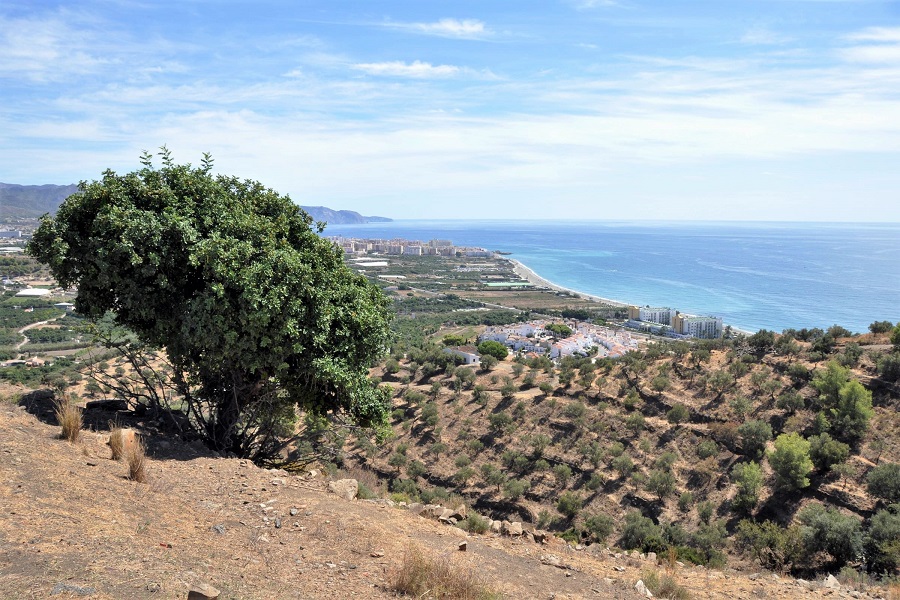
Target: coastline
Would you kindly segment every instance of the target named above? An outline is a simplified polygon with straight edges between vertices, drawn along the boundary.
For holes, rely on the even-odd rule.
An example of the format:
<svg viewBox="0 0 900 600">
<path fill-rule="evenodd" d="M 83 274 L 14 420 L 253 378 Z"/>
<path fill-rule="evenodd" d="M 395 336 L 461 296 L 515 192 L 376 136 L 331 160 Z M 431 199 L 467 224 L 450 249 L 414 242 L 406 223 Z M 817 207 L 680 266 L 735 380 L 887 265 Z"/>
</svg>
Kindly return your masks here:
<svg viewBox="0 0 900 600">
<path fill-rule="evenodd" d="M 632 304 L 606 298 L 586 293 L 558 285 L 540 276 L 534 271 L 516 259 L 506 258 L 514 267 L 514 272 L 523 279 L 537 286 L 541 286 L 546 287 L 555 291 L 568 293 L 577 295 L 595 302 L 601 303 L 615 307 L 627 307 L 632 305 Z"/>
</svg>

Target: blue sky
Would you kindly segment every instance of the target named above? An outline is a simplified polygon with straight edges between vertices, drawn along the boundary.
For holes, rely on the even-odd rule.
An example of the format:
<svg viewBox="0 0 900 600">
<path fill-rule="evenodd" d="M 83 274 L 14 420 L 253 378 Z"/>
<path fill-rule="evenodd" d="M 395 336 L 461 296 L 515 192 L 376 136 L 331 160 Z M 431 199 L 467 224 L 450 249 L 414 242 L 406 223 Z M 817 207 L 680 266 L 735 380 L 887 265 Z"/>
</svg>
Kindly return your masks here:
<svg viewBox="0 0 900 600">
<path fill-rule="evenodd" d="M 7 0 L 0 5 L 0 181 L 19 184 L 67 183 L 98 178 L 106 167 L 123 173 L 138 168 L 140 151 L 167 145 L 177 161 L 199 163 L 203 151 L 212 152 L 218 172 L 259 180 L 299 202 L 402 218 L 541 218 L 749 220 L 900 221 L 900 3 L 875 0 L 717 0 L 685 2 L 636 0 L 455 1 L 292 1 L 112 0 L 52 2 Z"/>
</svg>

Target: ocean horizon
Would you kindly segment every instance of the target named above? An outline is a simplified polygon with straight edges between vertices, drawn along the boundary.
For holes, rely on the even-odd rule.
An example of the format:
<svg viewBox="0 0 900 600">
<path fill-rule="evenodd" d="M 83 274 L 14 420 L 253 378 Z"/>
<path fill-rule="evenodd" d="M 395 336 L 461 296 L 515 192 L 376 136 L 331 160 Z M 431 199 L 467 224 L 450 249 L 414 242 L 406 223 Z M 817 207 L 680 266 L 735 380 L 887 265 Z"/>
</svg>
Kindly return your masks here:
<svg viewBox="0 0 900 600">
<path fill-rule="evenodd" d="M 474 246 L 504 252 L 553 283 L 576 291 L 638 305 L 669 306 L 686 313 L 721 316 L 726 324 L 744 330 L 826 327 L 837 324 L 856 332 L 865 332 L 870 322 L 883 320 L 900 321 L 900 223 L 661 221 L 481 220 L 396 220 L 391 222 L 328 226 L 322 234 L 377 238 L 450 239 L 457 245 Z"/>
</svg>

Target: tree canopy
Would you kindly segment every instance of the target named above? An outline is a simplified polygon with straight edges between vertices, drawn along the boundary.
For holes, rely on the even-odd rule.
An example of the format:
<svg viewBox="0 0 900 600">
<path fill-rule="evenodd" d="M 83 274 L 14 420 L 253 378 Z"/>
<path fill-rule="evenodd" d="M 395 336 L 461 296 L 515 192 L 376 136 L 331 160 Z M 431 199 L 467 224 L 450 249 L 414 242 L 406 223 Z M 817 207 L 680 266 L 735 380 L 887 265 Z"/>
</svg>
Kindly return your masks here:
<svg viewBox="0 0 900 600">
<path fill-rule="evenodd" d="M 54 216 L 44 215 L 27 252 L 47 264 L 61 286 L 78 285 L 77 311 L 96 320 L 111 310 L 117 323 L 131 329 L 144 343 L 166 350 L 181 394 L 200 403 L 191 416 L 213 447 L 246 455 L 252 451 L 247 445 L 259 415 L 295 405 L 314 413 L 345 412 L 358 424 L 385 424 L 389 408 L 386 393 L 368 381 L 368 366 L 387 349 L 389 317 L 388 302 L 379 290 L 344 265 L 341 252 L 317 234 L 312 218 L 286 197 L 254 181 L 210 174 L 212 163 L 206 155 L 201 167 L 175 164 L 163 148 L 163 167 L 154 168 L 147 153 L 142 158 L 143 168 L 121 176 L 108 169 L 98 181 L 82 182 Z"/>
</svg>

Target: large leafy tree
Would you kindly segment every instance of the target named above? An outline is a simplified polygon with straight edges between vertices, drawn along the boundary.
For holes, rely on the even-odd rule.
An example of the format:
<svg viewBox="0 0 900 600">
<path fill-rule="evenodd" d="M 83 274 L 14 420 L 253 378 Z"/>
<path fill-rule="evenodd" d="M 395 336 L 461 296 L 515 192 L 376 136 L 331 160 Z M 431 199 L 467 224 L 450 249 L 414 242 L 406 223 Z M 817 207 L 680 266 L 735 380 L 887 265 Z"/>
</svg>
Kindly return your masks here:
<svg viewBox="0 0 900 600">
<path fill-rule="evenodd" d="M 260 426 L 275 415 L 285 416 L 295 405 L 314 414 L 342 413 L 362 425 L 385 424 L 388 411 L 387 394 L 369 382 L 367 368 L 386 349 L 390 314 L 383 294 L 345 266 L 340 251 L 317 234 L 322 228 L 288 198 L 254 181 L 212 175 L 208 155 L 200 167 L 175 164 L 163 147 L 163 167 L 156 169 L 145 152 L 141 169 L 123 176 L 107 170 L 99 181 L 81 182 L 78 192 L 67 198 L 54 217 L 44 216 L 27 251 L 47 265 L 62 286 L 78 285 L 77 311 L 98 320 L 111 310 L 117 322 L 133 331 L 142 342 L 166 351 L 180 393 L 186 398 L 194 425 L 214 448 L 248 456 L 264 452 L 257 435 Z"/>
</svg>

